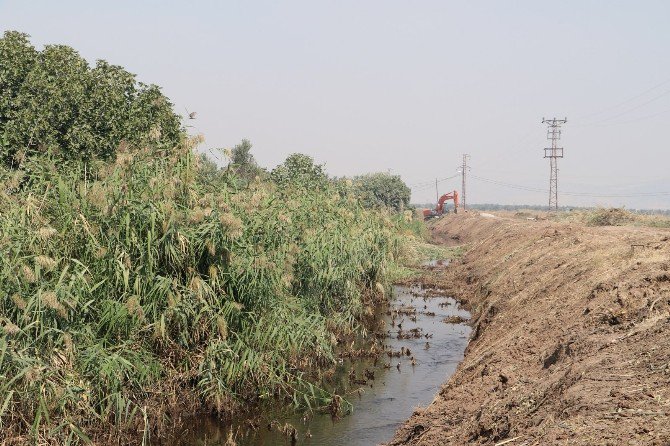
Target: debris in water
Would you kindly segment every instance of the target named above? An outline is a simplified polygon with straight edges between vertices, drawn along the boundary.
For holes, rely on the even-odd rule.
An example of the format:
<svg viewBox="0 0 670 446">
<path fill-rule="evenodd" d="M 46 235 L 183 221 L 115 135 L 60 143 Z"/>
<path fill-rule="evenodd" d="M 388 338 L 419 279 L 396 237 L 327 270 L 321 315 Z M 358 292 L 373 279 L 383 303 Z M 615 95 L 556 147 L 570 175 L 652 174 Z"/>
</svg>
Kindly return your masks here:
<svg viewBox="0 0 670 446">
<path fill-rule="evenodd" d="M 228 431 L 228 433 L 226 441 L 225 446 L 236 446 L 237 444 L 234 438 L 233 434 L 232 429 Z"/>
<path fill-rule="evenodd" d="M 335 418 L 339 418 L 339 416 L 341 409 L 342 401 L 342 397 L 336 394 L 332 397 L 329 407 L 329 411 L 332 417 Z"/>
<path fill-rule="evenodd" d="M 291 444 L 291 445 L 295 445 L 297 442 L 297 434 L 298 436 L 297 430 L 294 426 L 289 423 L 286 423 L 283 428 L 282 431 L 284 435 L 290 438 Z"/>
<path fill-rule="evenodd" d="M 446 317 L 441 321 L 448 324 L 458 324 L 467 322 L 467 319 L 457 315 L 453 315 L 451 316 Z"/>
</svg>

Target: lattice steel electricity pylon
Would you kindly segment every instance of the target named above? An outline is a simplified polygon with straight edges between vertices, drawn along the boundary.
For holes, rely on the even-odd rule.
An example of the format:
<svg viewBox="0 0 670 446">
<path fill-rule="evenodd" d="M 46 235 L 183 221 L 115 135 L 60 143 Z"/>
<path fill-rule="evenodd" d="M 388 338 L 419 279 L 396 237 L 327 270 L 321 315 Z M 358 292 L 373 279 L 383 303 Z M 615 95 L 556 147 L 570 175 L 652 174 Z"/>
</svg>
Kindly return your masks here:
<svg viewBox="0 0 670 446">
<path fill-rule="evenodd" d="M 561 135 L 561 126 L 567 122 L 567 118 L 563 119 L 558 119 L 554 118 L 549 120 L 543 118 L 542 123 L 548 125 L 547 134 L 547 139 L 551 141 L 551 147 L 544 149 L 545 153 L 544 158 L 550 158 L 550 180 L 549 203 L 549 210 L 558 211 L 558 167 L 557 162 L 558 158 L 563 158 L 563 148 L 559 148 L 557 145 Z"/>
</svg>

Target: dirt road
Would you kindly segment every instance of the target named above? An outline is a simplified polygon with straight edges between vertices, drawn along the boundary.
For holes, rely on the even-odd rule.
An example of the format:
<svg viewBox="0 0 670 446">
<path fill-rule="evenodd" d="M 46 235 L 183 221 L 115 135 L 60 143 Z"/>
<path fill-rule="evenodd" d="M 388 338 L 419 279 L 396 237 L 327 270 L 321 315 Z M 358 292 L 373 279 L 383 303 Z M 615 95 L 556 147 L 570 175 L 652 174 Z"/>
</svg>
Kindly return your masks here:
<svg viewBox="0 0 670 446">
<path fill-rule="evenodd" d="M 438 221 L 433 230 L 436 239 L 445 243 L 467 243 L 470 249 L 463 260 L 428 279 L 449 290 L 473 311 L 473 336 L 462 363 L 428 408 L 418 410 L 396 434 L 391 445 L 645 445 L 670 445 L 670 230 L 624 227 L 595 227 L 457 214 Z"/>
</svg>

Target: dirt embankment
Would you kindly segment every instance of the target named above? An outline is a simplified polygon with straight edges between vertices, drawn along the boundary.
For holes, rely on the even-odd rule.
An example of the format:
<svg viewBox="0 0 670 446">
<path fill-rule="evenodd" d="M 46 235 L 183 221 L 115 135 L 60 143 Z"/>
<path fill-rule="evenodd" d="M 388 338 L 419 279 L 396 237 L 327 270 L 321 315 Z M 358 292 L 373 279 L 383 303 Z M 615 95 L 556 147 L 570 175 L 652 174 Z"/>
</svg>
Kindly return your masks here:
<svg viewBox="0 0 670 446">
<path fill-rule="evenodd" d="M 461 365 L 427 409 L 419 409 L 396 434 L 391 445 L 609 445 L 670 445 L 670 231 L 621 227 L 596 228 L 546 222 L 459 215 L 446 217 L 434 226 L 437 241 L 468 243 L 470 247 L 465 259 L 432 278 L 436 284 L 448 289 L 472 310 L 473 336 Z"/>
</svg>

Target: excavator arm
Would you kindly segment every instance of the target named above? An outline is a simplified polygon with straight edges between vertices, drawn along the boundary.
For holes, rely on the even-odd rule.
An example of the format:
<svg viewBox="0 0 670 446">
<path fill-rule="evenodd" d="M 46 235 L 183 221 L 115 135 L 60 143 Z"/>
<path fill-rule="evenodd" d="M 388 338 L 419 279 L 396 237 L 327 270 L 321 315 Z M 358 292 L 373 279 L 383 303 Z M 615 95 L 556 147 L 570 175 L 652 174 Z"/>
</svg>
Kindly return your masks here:
<svg viewBox="0 0 670 446">
<path fill-rule="evenodd" d="M 440 216 L 444 214 L 444 206 L 445 202 L 449 200 L 453 200 L 454 204 L 454 213 L 458 212 L 459 202 L 459 197 L 458 192 L 455 190 L 441 196 L 438 201 L 437 205 L 435 209 L 424 209 L 423 211 L 424 219 L 429 219 L 433 217 Z"/>
<path fill-rule="evenodd" d="M 436 210 L 440 215 L 443 214 L 444 208 L 444 203 L 449 200 L 453 200 L 454 204 L 454 211 L 456 214 L 458 207 L 459 203 L 459 199 L 458 192 L 454 190 L 455 191 L 442 195 L 440 198 Z"/>
</svg>

